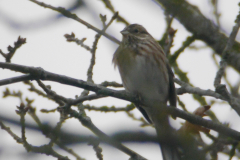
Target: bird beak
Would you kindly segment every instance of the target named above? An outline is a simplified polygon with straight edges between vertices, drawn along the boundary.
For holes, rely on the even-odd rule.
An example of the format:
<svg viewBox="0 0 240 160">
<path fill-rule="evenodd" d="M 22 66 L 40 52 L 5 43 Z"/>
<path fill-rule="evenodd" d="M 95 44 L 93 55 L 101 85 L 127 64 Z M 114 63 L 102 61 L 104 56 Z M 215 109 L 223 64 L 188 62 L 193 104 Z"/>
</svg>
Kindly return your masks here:
<svg viewBox="0 0 240 160">
<path fill-rule="evenodd" d="M 130 33 L 128 31 L 124 29 L 124 31 L 123 29 L 120 33 L 123 35 L 126 35 Z"/>
</svg>

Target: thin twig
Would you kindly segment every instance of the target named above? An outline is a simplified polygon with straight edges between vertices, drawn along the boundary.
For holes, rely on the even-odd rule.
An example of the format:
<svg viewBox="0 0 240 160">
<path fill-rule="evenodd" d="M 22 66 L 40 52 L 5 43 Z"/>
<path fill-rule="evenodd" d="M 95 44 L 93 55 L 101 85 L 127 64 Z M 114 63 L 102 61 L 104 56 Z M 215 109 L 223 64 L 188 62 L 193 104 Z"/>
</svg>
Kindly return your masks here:
<svg viewBox="0 0 240 160">
<path fill-rule="evenodd" d="M 240 100 L 236 98 L 229 94 L 227 90 L 225 85 L 221 85 L 217 88 L 216 92 L 213 91 L 209 89 L 208 90 L 204 90 L 197 87 L 193 87 L 187 83 L 186 83 L 175 78 L 174 81 L 182 87 L 177 89 L 177 94 L 180 95 L 186 93 L 191 93 L 196 94 L 202 96 L 208 96 L 215 97 L 215 98 L 223 100 L 228 102 L 235 111 L 240 115 Z M 222 94 L 223 93 L 225 94 Z"/>
<path fill-rule="evenodd" d="M 221 15 L 218 11 L 218 0 L 213 0 L 211 1 L 214 9 L 213 13 L 215 16 L 218 27 L 218 28 L 222 27 L 220 25 L 220 17 Z"/>
<path fill-rule="evenodd" d="M 71 149 L 67 148 L 66 146 L 62 144 L 57 141 L 58 142 L 55 142 L 60 148 L 69 153 L 75 157 L 76 157 L 76 160 L 87 160 L 81 157 Z"/>
<path fill-rule="evenodd" d="M 93 76 L 93 68 L 95 64 L 95 56 L 98 42 L 101 37 L 101 34 L 97 34 L 95 37 L 95 41 L 93 43 L 92 50 L 91 48 L 92 57 L 90 63 L 90 65 L 87 72 L 87 82 L 93 83 L 92 74 Z M 104 27 L 102 30 L 102 32 L 105 32 L 107 29 L 117 17 L 118 16 L 118 12 L 114 13 L 114 14 L 108 24 L 105 26 Z"/>
<path fill-rule="evenodd" d="M 73 105 L 77 105 L 75 104 L 81 103 L 85 101 L 89 101 L 101 98 L 106 97 L 108 96 L 106 95 L 92 94 L 91 95 L 81 96 L 76 99 L 75 99 L 68 103 L 71 103 Z"/>
<path fill-rule="evenodd" d="M 21 105 L 18 107 L 17 108 L 16 112 L 19 116 L 20 114 L 21 131 L 22 136 L 21 140 L 22 138 L 22 143 L 26 150 L 29 152 L 29 151 L 39 153 L 43 153 L 48 155 L 52 155 L 52 156 L 57 158 L 60 159 L 65 160 L 69 160 L 68 158 L 61 155 L 56 152 L 48 145 L 44 145 L 37 147 L 32 145 L 27 142 L 27 139 L 25 133 L 25 116 L 29 108 L 30 107 L 25 107 L 25 106 L 22 102 Z"/>
<path fill-rule="evenodd" d="M 120 44 L 120 41 L 115 38 L 112 36 L 104 32 L 90 24 L 78 17 L 77 15 L 72 13 L 65 9 L 61 7 L 54 7 L 50 5 L 46 4 L 42 2 L 40 2 L 36 0 L 29 0 L 45 8 L 48 8 L 58 12 L 67 17 L 75 20 L 79 22 L 89 28 L 104 36 L 110 40 L 118 44 Z"/>
<path fill-rule="evenodd" d="M 209 89 L 208 90 L 204 90 L 197 87 L 193 87 L 189 84 L 179 80 L 180 79 L 174 78 L 174 81 L 182 87 L 177 89 L 177 94 L 180 95 L 184 94 L 185 93 L 190 93 L 197 94 L 201 96 L 209 96 L 214 97 L 218 99 L 221 99 L 226 101 L 226 99 L 219 94 Z"/>
<path fill-rule="evenodd" d="M 58 104 L 63 105 L 65 104 L 62 102 L 69 102 L 67 101 L 69 100 L 64 97 L 57 94 L 49 88 L 43 84 L 40 80 L 36 80 L 39 86 L 47 93 L 48 97 L 52 97 L 50 98 L 52 99 L 58 103 Z"/>
<path fill-rule="evenodd" d="M 102 0 L 106 7 L 107 8 L 113 13 L 115 13 L 116 12 L 110 1 L 111 0 Z M 117 21 L 122 22 L 126 25 L 128 26 L 129 24 L 122 16 L 118 15 L 117 17 Z"/>
<path fill-rule="evenodd" d="M 26 38 L 22 38 L 19 36 L 17 41 L 15 42 L 14 43 L 14 47 L 11 47 L 9 44 L 8 49 L 9 53 L 6 54 L 1 51 L 3 50 L 0 50 L 0 54 L 5 58 L 6 62 L 11 62 L 11 59 L 15 53 L 17 49 L 21 47 L 22 45 L 26 43 Z"/>
<path fill-rule="evenodd" d="M 232 96 L 228 91 L 225 85 L 221 84 L 221 79 L 225 72 L 226 67 L 227 65 L 227 61 L 226 61 L 229 55 L 229 53 L 232 47 L 235 42 L 235 39 L 239 29 L 240 25 L 240 13 L 237 17 L 236 21 L 236 25 L 233 28 L 226 45 L 223 51 L 222 55 L 222 59 L 220 62 L 220 67 L 216 75 L 214 82 L 214 87 L 216 88 L 216 92 L 220 94 L 225 98 L 226 98 L 228 102 L 235 111 L 240 115 L 240 100 Z"/>
<path fill-rule="evenodd" d="M 82 114 L 80 114 L 74 110 L 71 110 L 70 113 L 71 116 L 77 118 L 82 124 L 84 126 L 88 128 L 102 140 L 107 143 L 117 148 L 123 152 L 129 155 L 134 158 L 139 160 L 142 159 L 142 160 L 146 160 L 146 159 L 135 152 L 124 146 L 120 143 L 116 141 L 109 137 L 95 126 L 88 117 L 87 117 Z M 137 158 L 134 157 L 139 157 Z"/>
<path fill-rule="evenodd" d="M 12 91 L 12 92 L 8 89 L 10 88 L 6 88 L 6 89 L 3 93 L 3 98 L 10 96 L 14 97 L 18 97 L 21 103 L 23 103 L 22 91 L 21 93 L 21 91 L 17 91 L 16 93 L 16 91 Z"/>
<path fill-rule="evenodd" d="M 5 126 L 3 122 L 1 120 L 0 123 L 1 129 L 2 129 L 8 132 L 9 135 L 12 136 L 14 140 L 16 140 L 17 143 L 23 143 L 23 142 L 22 138 L 18 137 L 16 134 L 11 131 L 10 127 Z"/>
<path fill-rule="evenodd" d="M 87 50 L 90 51 L 91 49 L 89 46 L 84 44 L 84 41 L 88 38 L 83 38 L 80 40 L 77 38 L 75 38 L 75 34 L 73 32 L 70 34 L 65 34 L 64 36 L 67 40 L 69 42 L 74 42 Z"/>
<path fill-rule="evenodd" d="M 164 47 L 164 52 L 166 55 L 167 57 L 169 54 L 171 46 L 172 48 L 173 38 L 174 36 L 176 32 L 177 31 L 173 32 L 171 31 L 175 31 L 171 28 L 172 20 L 173 22 L 173 17 L 172 17 L 168 14 L 165 12 L 165 16 L 166 16 L 165 18 L 167 25 L 164 36 L 166 37 Z"/>
<path fill-rule="evenodd" d="M 90 111 L 92 110 L 96 111 L 105 112 L 117 112 L 121 111 L 128 112 L 134 109 L 136 107 L 133 105 L 128 105 L 125 107 L 120 107 L 116 108 L 115 106 L 110 107 L 106 106 L 97 107 L 88 105 L 84 105 L 84 109 L 86 109 Z"/>
<path fill-rule="evenodd" d="M 235 42 L 235 39 L 239 29 L 240 25 L 240 15 L 238 15 L 238 17 L 236 21 L 236 25 L 234 26 L 230 35 L 227 43 L 223 51 L 222 56 L 222 60 L 220 62 L 220 67 L 217 73 L 215 78 L 214 83 L 215 88 L 217 88 L 221 83 L 221 79 L 224 73 L 225 69 L 227 65 L 227 61 L 226 60 L 228 57 L 230 50 Z"/>
<path fill-rule="evenodd" d="M 193 43 L 195 41 L 195 37 L 193 36 L 189 37 L 187 37 L 187 38 L 183 43 L 181 47 L 176 51 L 175 51 L 173 55 L 171 55 L 169 61 L 170 61 L 170 65 L 171 64 L 176 61 L 180 54 L 188 47 L 189 47 L 189 45 Z"/>
<path fill-rule="evenodd" d="M 89 138 L 91 138 L 88 144 L 89 145 L 93 146 L 94 152 L 95 150 L 96 155 L 99 160 L 103 160 L 102 148 L 99 146 L 99 142 L 100 143 L 98 139 L 91 137 Z"/>
<path fill-rule="evenodd" d="M 40 129 L 41 132 L 47 137 L 51 139 L 50 143 L 47 145 L 45 146 L 50 146 L 54 143 L 51 142 L 53 142 L 59 146 L 61 148 L 71 154 L 77 158 L 77 160 L 85 160 L 78 155 L 71 149 L 68 148 L 61 143 L 60 144 L 59 140 L 56 140 L 56 136 L 58 139 L 58 137 L 61 133 L 62 132 L 58 129 L 60 128 L 63 121 L 59 120 L 61 121 L 60 125 L 58 122 L 58 125 L 54 128 L 51 127 L 46 125 L 47 124 L 42 124 L 40 120 L 36 114 L 36 109 L 31 106 L 28 105 L 28 113 L 34 120 L 37 124 Z"/>
</svg>

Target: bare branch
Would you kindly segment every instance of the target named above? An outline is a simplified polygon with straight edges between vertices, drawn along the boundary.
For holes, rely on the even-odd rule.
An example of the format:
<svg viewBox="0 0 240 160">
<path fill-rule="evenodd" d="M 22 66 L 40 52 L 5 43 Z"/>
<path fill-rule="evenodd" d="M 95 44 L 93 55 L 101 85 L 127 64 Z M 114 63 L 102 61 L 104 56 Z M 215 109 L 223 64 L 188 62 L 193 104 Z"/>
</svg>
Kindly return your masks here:
<svg viewBox="0 0 240 160">
<path fill-rule="evenodd" d="M 116 12 L 110 1 L 111 0 L 102 0 L 106 7 L 107 8 L 113 13 L 115 13 Z M 117 17 L 117 21 L 122 22 L 126 25 L 130 25 L 129 24 L 122 16 L 118 15 Z"/>
<path fill-rule="evenodd" d="M 177 94 L 180 95 L 186 93 L 191 93 L 196 94 L 202 96 L 208 96 L 215 97 L 215 98 L 223 100 L 228 102 L 235 111 L 240 115 L 240 100 L 236 98 L 229 94 L 227 90 L 225 85 L 219 85 L 215 92 L 209 89 L 208 90 L 204 90 L 197 87 L 193 87 L 187 83 L 181 81 L 175 78 L 174 81 L 182 87 L 177 89 Z"/>
<path fill-rule="evenodd" d="M 173 55 L 171 55 L 169 61 L 170 61 L 170 65 L 171 64 L 176 61 L 180 54 L 191 44 L 195 41 L 195 37 L 193 36 L 189 37 L 187 37 L 187 38 L 183 43 L 181 47 L 176 51 L 175 51 Z"/>
<path fill-rule="evenodd" d="M 67 17 L 75 20 L 79 22 L 89 28 L 104 36 L 110 40 L 118 44 L 120 44 L 120 41 L 115 38 L 112 36 L 104 32 L 90 24 L 80 18 L 75 14 L 73 14 L 65 9 L 61 7 L 54 7 L 50 5 L 46 4 L 42 2 L 40 2 L 36 0 L 29 0 L 45 8 L 48 8 L 58 12 Z"/>
<path fill-rule="evenodd" d="M 96 155 L 99 160 L 103 160 L 102 149 L 99 145 L 99 140 L 97 140 L 92 137 L 89 143 L 88 144 L 88 145 L 92 145 L 94 150 L 96 153 Z"/>
<path fill-rule="evenodd" d="M 11 62 L 11 59 L 15 53 L 17 49 L 21 47 L 22 45 L 26 43 L 26 38 L 22 38 L 19 36 L 17 41 L 15 42 L 14 43 L 14 47 L 11 47 L 9 44 L 8 49 L 9 53 L 6 54 L 1 51 L 3 50 L 0 50 L 0 54 L 5 58 L 6 62 Z"/>
<path fill-rule="evenodd" d="M 116 108 L 115 106 L 110 107 L 106 106 L 97 107 L 88 105 L 84 105 L 84 109 L 90 110 L 91 112 L 91 110 L 103 112 L 117 112 L 121 111 L 128 112 L 134 109 L 136 107 L 132 104 L 129 105 L 125 106 L 127 107 L 120 107 Z"/>
<path fill-rule="evenodd" d="M 43 145 L 38 147 L 32 145 L 27 142 L 27 139 L 25 135 L 25 116 L 29 108 L 30 107 L 25 107 L 23 103 L 21 103 L 21 104 L 16 111 L 17 114 L 20 115 L 21 130 L 22 138 L 21 137 L 22 143 L 23 145 L 28 152 L 31 151 L 31 152 L 42 153 L 49 155 L 53 155 L 51 156 L 64 160 L 69 160 L 68 158 L 61 155 L 54 151 L 51 146 L 47 145 Z"/>
<path fill-rule="evenodd" d="M 238 32 L 240 25 L 240 13 L 237 17 L 236 21 L 236 25 L 234 26 L 230 35 L 227 43 L 223 51 L 222 55 L 222 59 L 220 62 L 220 67 L 217 73 L 214 81 L 214 85 L 216 89 L 216 92 L 220 94 L 225 98 L 226 98 L 229 103 L 234 110 L 240 115 L 240 100 L 232 96 L 228 91 L 225 85 L 221 84 L 221 79 L 225 71 L 225 69 L 227 65 L 227 61 L 226 61 L 229 55 L 230 50 L 232 47 L 235 41 L 236 36 Z"/>
<path fill-rule="evenodd" d="M 204 16 L 196 6 L 192 5 L 187 1 L 181 1 L 181 2 L 173 0 L 155 0 L 155 1 L 160 3 L 161 5 L 165 10 L 167 12 L 180 22 L 185 28 L 195 36 L 195 38 L 203 41 L 211 47 L 218 55 L 222 56 L 223 51 L 227 41 L 228 40 L 227 36 L 220 32 L 218 26 L 213 22 L 209 19 Z M 239 52 L 240 44 L 236 40 L 234 43 L 234 47 L 229 54 L 229 55 L 226 61 L 227 61 L 229 65 L 233 66 L 239 73 L 240 71 L 240 56 Z"/>
<path fill-rule="evenodd" d="M 47 93 L 48 97 L 52 97 L 50 98 L 52 99 L 58 103 L 58 104 L 63 105 L 64 105 L 64 102 L 69 102 L 67 101 L 69 100 L 64 97 L 57 94 L 48 87 L 43 84 L 40 80 L 36 80 L 39 86 Z"/>
<path fill-rule="evenodd" d="M 225 69 L 227 65 L 227 63 L 226 59 L 228 58 L 230 50 L 232 47 L 235 41 L 236 36 L 238 32 L 240 25 L 240 15 L 239 15 L 236 21 L 236 25 L 234 26 L 230 35 L 227 43 L 223 51 L 222 55 L 222 59 L 220 63 L 220 68 L 217 73 L 215 79 L 214 84 L 215 88 L 217 88 L 219 84 L 220 86 L 222 76 L 223 76 Z"/>
<path fill-rule="evenodd" d="M 217 93 L 209 89 L 208 90 L 204 90 L 197 87 L 193 87 L 189 84 L 179 80 L 180 79 L 174 78 L 174 81 L 182 87 L 177 89 L 177 94 L 180 95 L 184 94 L 185 93 L 190 93 L 197 94 L 201 96 L 209 96 L 214 97 L 218 99 L 221 99 L 226 101 L 228 100 L 224 98 L 224 97 Z"/>
<path fill-rule="evenodd" d="M 14 83 L 25 81 L 30 80 L 32 80 L 34 78 L 30 75 L 23 75 L 15 77 L 14 77 L 1 80 L 0 81 L 0 86 L 1 86 Z"/>
<path fill-rule="evenodd" d="M 240 140 L 240 132 L 236 131 L 221 124 L 215 123 L 210 120 L 208 120 L 204 119 L 199 116 L 196 116 L 192 114 L 188 113 L 176 108 L 172 107 L 167 107 L 165 108 L 167 112 L 174 116 L 182 118 L 193 124 L 202 126 L 206 128 L 211 129 L 225 135 L 233 138 L 237 140 Z"/>
<path fill-rule="evenodd" d="M 95 64 L 95 56 L 98 42 L 101 37 L 101 34 L 97 34 L 95 37 L 95 41 L 93 43 L 92 50 L 91 48 L 92 57 L 90 63 L 90 65 L 87 72 L 87 82 L 94 83 L 92 78 L 93 72 L 93 68 Z M 107 29 L 117 17 L 118 16 L 118 12 L 114 13 L 114 14 L 108 24 L 105 26 L 104 27 L 102 31 L 103 32 L 105 32 Z"/>
<path fill-rule="evenodd" d="M 75 99 L 68 103 L 71 103 L 73 105 L 77 105 L 75 104 L 81 103 L 85 101 L 89 101 L 101 98 L 106 97 L 107 97 L 107 95 L 93 94 L 89 95 L 81 96 Z"/>
<path fill-rule="evenodd" d="M 117 91 L 107 88 L 97 85 L 88 83 L 82 80 L 80 80 L 72 78 L 62 75 L 60 75 L 46 71 L 41 68 L 30 67 L 21 65 L 16 65 L 18 64 L 0 62 L 0 68 L 4 68 L 20 72 L 30 74 L 34 77 L 34 79 L 48 80 L 53 81 L 60 83 L 69 85 L 81 88 L 95 92 L 99 95 L 104 94 L 102 95 L 115 97 L 117 98 L 126 100 L 134 102 L 138 102 L 138 97 L 136 96 L 134 96 L 124 91 Z"/>
<path fill-rule="evenodd" d="M 64 37 L 66 38 L 68 42 L 76 42 L 76 44 L 77 44 L 89 51 L 92 49 L 88 46 L 84 44 L 84 41 L 88 38 L 83 38 L 80 40 L 77 38 L 75 38 L 75 34 L 73 32 L 69 35 L 70 34 L 65 34 Z"/>
<path fill-rule="evenodd" d="M 51 139 L 51 140 L 48 145 L 44 145 L 47 146 L 46 148 L 50 146 L 52 146 L 53 142 L 59 146 L 62 149 L 71 154 L 77 158 L 77 160 L 85 160 L 82 158 L 73 151 L 73 150 L 68 148 L 58 140 L 55 140 L 60 137 L 61 131 L 59 130 L 61 126 L 65 119 L 60 119 L 60 122 L 58 122 L 57 126 L 54 128 L 51 127 L 46 125 L 47 124 L 42 124 L 40 120 L 36 114 L 36 109 L 31 106 L 31 104 L 28 104 L 28 113 L 34 120 L 37 123 L 38 127 L 43 134 L 47 137 Z"/>
<path fill-rule="evenodd" d="M 114 87 L 118 88 L 119 87 L 123 87 L 123 85 L 116 82 L 111 82 L 105 81 L 103 82 L 99 85 L 106 87 Z"/>
<path fill-rule="evenodd" d="M 8 134 L 12 136 L 14 140 L 16 140 L 17 143 L 23 143 L 23 140 L 14 133 L 11 131 L 10 127 L 5 126 L 3 122 L 1 120 L 0 123 L 1 129 L 2 129 L 8 132 Z"/>
<path fill-rule="evenodd" d="M 214 10 L 213 13 L 216 19 L 216 21 L 219 29 L 221 27 L 220 24 L 220 18 L 221 14 L 219 12 L 218 3 L 219 5 L 218 1 L 219 2 L 218 0 L 211 0 L 211 2 L 213 6 Z"/>
<path fill-rule="evenodd" d="M 79 114 L 79 113 L 73 110 L 71 110 L 70 113 L 71 116 L 77 118 L 82 124 L 84 126 L 88 128 L 102 140 L 107 143 L 117 148 L 123 152 L 127 154 L 133 158 L 137 160 L 146 160 L 146 159 L 135 152 L 124 146 L 120 143 L 110 138 L 104 133 L 97 128 L 91 121 L 89 117 L 83 116 L 83 114 Z"/>
<path fill-rule="evenodd" d="M 30 73 L 33 77 L 36 77 L 36 79 L 49 80 L 57 82 L 82 88 L 93 91 L 97 93 L 122 99 L 137 103 L 139 103 L 139 102 L 138 98 L 128 93 L 121 91 L 115 91 L 107 88 L 92 84 L 90 84 L 81 80 L 74 79 L 69 77 L 59 75 L 45 71 L 43 69 L 31 67 L 28 67 L 20 65 L 6 63 L 0 62 L 0 68 L 6 68 L 19 71 L 20 72 L 26 73 Z M 240 136 L 239 132 L 238 132 L 226 127 L 219 124 L 216 124 L 208 120 L 205 120 L 199 117 L 190 114 L 180 110 L 173 107 L 167 107 L 167 110 L 169 110 L 169 113 L 173 114 L 174 116 L 183 118 L 194 124 L 201 125 L 205 127 L 227 135 L 240 140 Z"/>
</svg>

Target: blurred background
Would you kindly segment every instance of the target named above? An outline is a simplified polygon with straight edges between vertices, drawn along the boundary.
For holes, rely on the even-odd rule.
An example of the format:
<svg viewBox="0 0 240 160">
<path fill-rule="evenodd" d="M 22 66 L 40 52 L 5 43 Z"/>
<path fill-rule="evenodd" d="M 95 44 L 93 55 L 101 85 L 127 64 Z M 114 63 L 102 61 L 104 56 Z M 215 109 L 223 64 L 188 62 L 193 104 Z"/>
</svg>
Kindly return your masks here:
<svg viewBox="0 0 240 160">
<path fill-rule="evenodd" d="M 65 17 L 57 12 L 42 7 L 26 0 L 0 0 L 0 49 L 7 54 L 7 47 L 15 42 L 19 36 L 26 38 L 26 43 L 15 54 L 11 61 L 13 63 L 29 66 L 40 67 L 51 72 L 79 79 L 86 80 L 87 76 L 87 70 L 90 63 L 91 53 L 74 43 L 70 43 L 66 41 L 65 34 L 75 33 L 76 37 L 80 39 L 87 38 L 84 44 L 92 46 L 96 32 L 73 20 Z M 215 90 L 213 83 L 218 67 L 216 63 L 220 61 L 220 57 L 215 54 L 213 50 L 201 41 L 197 40 L 187 47 L 177 60 L 179 67 L 182 71 L 186 72 L 188 77 L 193 85 L 202 89 L 210 89 Z M 33 106 L 36 107 L 36 113 L 43 123 L 55 127 L 59 119 L 59 114 L 56 112 L 46 114 L 39 111 L 43 109 L 51 110 L 57 108 L 57 104 L 33 93 L 28 91 L 29 86 L 22 83 L 17 83 L 0 87 L 0 118 L 16 135 L 21 136 L 21 129 L 17 124 L 20 118 L 15 111 L 20 104 L 19 98 L 13 97 L 2 98 L 7 87 L 11 92 L 16 92 L 21 91 L 23 99 L 34 99 Z M 112 0 L 111 3 L 115 10 L 130 24 L 135 23 L 143 25 L 156 40 L 160 40 L 164 33 L 167 25 L 163 8 L 157 3 L 151 0 Z M 132 120 L 125 112 L 109 113 L 90 111 L 86 110 L 86 112 L 96 126 L 104 132 L 109 135 L 125 131 L 130 132 L 130 131 L 147 133 L 151 135 L 155 135 L 155 130 L 151 127 L 140 127 L 141 122 Z M 102 23 L 98 14 L 107 15 L 107 23 L 111 18 L 113 13 L 105 7 L 104 1 L 96 0 L 43 0 L 41 1 L 56 7 L 62 7 L 70 11 L 97 28 L 102 29 Z M 202 14 L 219 26 L 220 31 L 228 36 L 234 25 L 234 21 L 239 11 L 238 0 L 224 1 L 226 0 L 217 0 L 217 10 L 220 15 L 218 20 L 214 13 L 216 8 L 211 0 L 204 0 L 198 1 L 192 0 L 188 0 L 189 3 L 198 7 Z M 121 84 L 121 80 L 118 71 L 113 68 L 112 61 L 112 57 L 114 52 L 119 45 L 102 36 L 99 42 L 96 54 L 96 64 L 93 70 L 93 80 L 97 85 L 105 81 L 115 81 Z M 17 143 L 6 131 L 0 129 L 0 159 L 7 159 L 11 160 L 20 159 L 55 159 L 54 157 L 48 156 L 42 154 L 28 153 L 22 145 Z M 221 123 L 228 123 L 231 128 L 240 131 L 239 118 L 236 112 L 232 110 L 228 103 L 209 97 L 205 97 L 207 104 L 211 105 L 211 111 L 214 112 Z M 128 147 L 148 159 L 153 160 L 160 159 L 161 155 L 158 144 L 152 143 L 123 143 Z M 174 39 L 173 46 L 170 53 L 173 53 L 180 48 L 187 37 L 193 35 L 178 21 L 173 18 L 172 28 L 177 30 Z M 84 127 L 75 119 L 69 119 L 63 124 L 62 131 L 71 134 L 87 136 L 94 134 Z M 81 93 L 81 89 L 52 82 L 44 81 L 44 83 L 51 86 L 51 88 L 59 94 L 69 98 L 73 98 Z M 86 143 L 80 144 L 74 143 L 67 145 L 83 158 L 90 160 L 97 160 L 94 150 Z M 83 104 L 89 104 L 97 107 L 106 106 L 125 107 L 129 102 L 110 97 L 91 101 L 87 101 Z M 30 144 L 38 146 L 46 144 L 50 140 L 33 127 L 26 130 L 27 139 Z M 103 149 L 104 160 L 119 160 L 128 159 L 129 157 L 120 151 L 105 144 L 100 144 Z M 188 111 L 192 112 L 201 105 L 191 94 L 184 94 L 179 97 L 186 107 Z M 121 22 L 114 21 L 106 32 L 120 40 L 121 36 L 120 32 L 126 25 Z M 226 73 L 226 79 L 233 86 L 238 86 L 240 80 L 239 73 L 230 67 L 228 67 Z M 22 74 L 5 69 L 0 69 L 0 79 L 10 78 Z M 71 160 L 76 158 L 62 150 L 56 146 L 55 148 L 60 154 L 68 156 Z M 37 126 L 31 117 L 26 115 L 26 123 L 33 126 Z M 175 127 L 179 128 L 184 120 L 178 118 L 177 121 L 172 122 Z M 143 115 L 135 108 L 131 113 L 138 118 Z M 210 144 L 212 141 L 203 134 L 201 134 L 205 142 Z M 219 153 L 219 159 L 224 160 L 229 156 Z M 4 58 L 0 55 L 0 61 L 5 62 Z M 210 134 L 217 135 L 218 133 L 211 131 Z M 32 83 L 39 89 L 38 85 L 33 81 Z M 238 42 L 240 38 L 239 34 L 236 39 Z M 225 80 L 222 82 L 227 84 Z"/>
</svg>

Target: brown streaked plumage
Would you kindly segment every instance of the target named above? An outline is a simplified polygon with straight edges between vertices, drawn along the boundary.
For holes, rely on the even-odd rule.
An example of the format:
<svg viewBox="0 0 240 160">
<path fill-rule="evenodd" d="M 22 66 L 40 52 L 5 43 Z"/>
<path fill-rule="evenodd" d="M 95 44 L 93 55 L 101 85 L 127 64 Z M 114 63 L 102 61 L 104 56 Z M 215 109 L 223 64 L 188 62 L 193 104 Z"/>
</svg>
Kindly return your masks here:
<svg viewBox="0 0 240 160">
<path fill-rule="evenodd" d="M 132 24 L 127 27 L 121 32 L 123 36 L 122 42 L 114 54 L 113 59 L 114 66 L 118 67 L 122 80 L 124 86 L 127 91 L 131 93 L 139 95 L 143 101 L 144 106 L 137 106 L 147 120 L 155 125 L 156 130 L 159 137 L 164 133 L 164 135 L 168 135 L 167 131 L 170 132 L 171 128 L 168 122 L 168 118 L 166 114 L 162 112 L 161 107 L 166 107 L 168 101 L 170 105 L 176 107 L 176 93 L 173 78 L 174 76 L 164 52 L 161 47 L 147 31 L 143 26 L 136 24 Z M 164 160 L 179 160 L 179 155 L 178 155 L 176 147 L 170 145 L 166 143 L 161 143 L 161 148 Z"/>
</svg>

